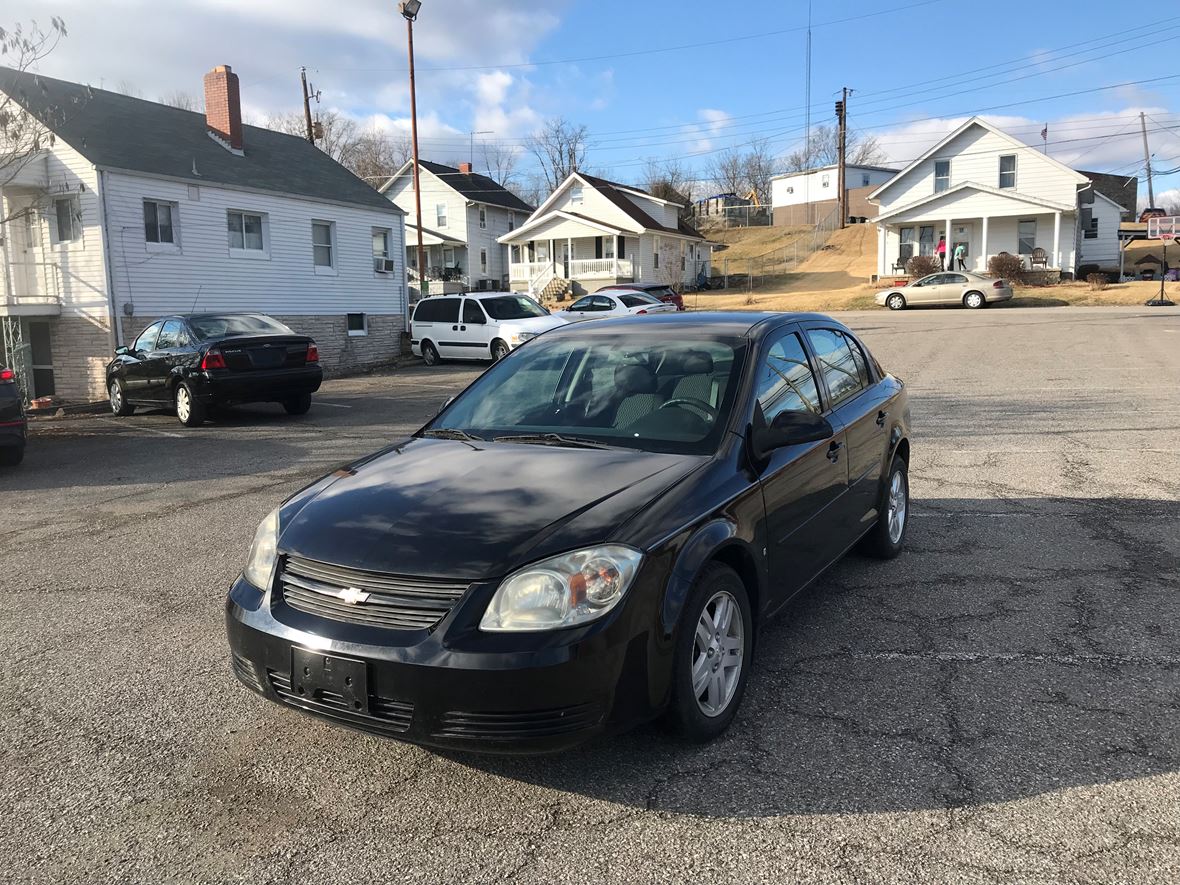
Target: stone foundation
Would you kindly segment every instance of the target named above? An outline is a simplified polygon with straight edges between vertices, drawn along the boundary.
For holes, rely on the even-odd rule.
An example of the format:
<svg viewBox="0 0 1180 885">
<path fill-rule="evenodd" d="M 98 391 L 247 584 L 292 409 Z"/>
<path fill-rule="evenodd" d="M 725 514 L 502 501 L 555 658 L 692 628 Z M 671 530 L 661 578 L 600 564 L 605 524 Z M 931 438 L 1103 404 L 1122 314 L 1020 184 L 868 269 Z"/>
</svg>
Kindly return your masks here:
<svg viewBox="0 0 1180 885">
<path fill-rule="evenodd" d="M 106 399 L 105 380 L 106 367 L 114 355 L 114 341 L 107 317 L 98 318 L 64 315 L 50 319 L 50 344 L 53 361 L 55 396 L 70 402 L 94 402 Z"/>
</svg>

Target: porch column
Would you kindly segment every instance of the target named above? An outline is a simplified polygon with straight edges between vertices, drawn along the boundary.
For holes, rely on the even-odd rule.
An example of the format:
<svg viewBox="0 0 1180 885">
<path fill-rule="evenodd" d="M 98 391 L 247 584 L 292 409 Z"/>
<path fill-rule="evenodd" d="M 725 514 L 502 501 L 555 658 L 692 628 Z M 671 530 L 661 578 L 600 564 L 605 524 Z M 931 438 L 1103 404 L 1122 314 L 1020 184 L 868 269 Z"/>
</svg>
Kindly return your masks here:
<svg viewBox="0 0 1180 885">
<path fill-rule="evenodd" d="M 884 277 L 888 270 L 888 260 L 886 252 L 886 233 L 884 223 L 878 226 L 878 263 L 879 267 L 878 272 L 878 277 Z"/>
<path fill-rule="evenodd" d="M 1054 268 L 1061 269 L 1060 240 L 1060 234 L 1062 213 L 1058 211 L 1054 213 L 1053 253 Z"/>
<path fill-rule="evenodd" d="M 563 273 L 568 272 L 572 278 L 572 268 L 574 256 L 572 246 L 572 238 L 567 236 L 567 258 L 565 266 L 563 268 Z M 567 266 L 570 271 L 565 271 Z"/>
<path fill-rule="evenodd" d="M 980 247 L 982 262 L 982 267 L 979 272 L 987 272 L 989 254 L 988 251 L 988 234 L 989 216 L 982 216 L 981 235 L 981 243 Z"/>
<path fill-rule="evenodd" d="M 952 219 L 948 218 L 945 223 L 945 242 L 946 246 L 945 255 L 945 261 L 946 269 L 950 270 L 954 269 L 952 237 Z"/>
</svg>

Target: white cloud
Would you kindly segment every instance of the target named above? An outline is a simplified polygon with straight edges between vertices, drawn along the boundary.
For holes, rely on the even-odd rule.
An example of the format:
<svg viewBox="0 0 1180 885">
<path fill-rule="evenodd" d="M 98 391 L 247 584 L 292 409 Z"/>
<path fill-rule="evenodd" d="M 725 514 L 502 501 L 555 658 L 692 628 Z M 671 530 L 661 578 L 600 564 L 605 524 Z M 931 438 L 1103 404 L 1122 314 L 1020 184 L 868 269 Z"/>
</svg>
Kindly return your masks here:
<svg viewBox="0 0 1180 885">
<path fill-rule="evenodd" d="M 706 152 L 713 149 L 715 139 L 722 134 L 733 119 L 732 115 L 722 109 L 704 108 L 697 111 L 697 117 L 702 122 L 684 127 L 683 133 L 687 136 L 696 139 L 689 144 L 685 152 L 692 153 Z"/>
</svg>

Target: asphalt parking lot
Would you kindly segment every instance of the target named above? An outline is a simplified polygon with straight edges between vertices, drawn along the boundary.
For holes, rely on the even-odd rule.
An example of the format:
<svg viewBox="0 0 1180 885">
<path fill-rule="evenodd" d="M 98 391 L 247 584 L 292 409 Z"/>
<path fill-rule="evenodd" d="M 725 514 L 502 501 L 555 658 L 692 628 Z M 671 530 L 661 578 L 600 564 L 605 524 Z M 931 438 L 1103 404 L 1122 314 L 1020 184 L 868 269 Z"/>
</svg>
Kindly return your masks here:
<svg viewBox="0 0 1180 885">
<path fill-rule="evenodd" d="M 38 422 L 23 466 L 0 474 L 0 784 L 2 877 L 13 882 L 672 882 L 1175 882 L 1180 874 L 1180 309 L 1062 309 L 846 314 L 884 365 L 910 384 L 914 423 L 910 548 L 889 564 L 850 557 L 762 634 L 743 710 L 727 736 L 706 746 L 683 745 L 653 726 L 561 756 L 503 759 L 439 753 L 344 731 L 267 703 L 239 686 L 229 672 L 222 609 L 224 591 L 240 568 L 256 524 L 282 497 L 323 473 L 418 426 L 479 371 L 465 366 L 422 367 L 326 383 L 308 416 L 289 419 L 277 405 L 237 410 L 223 423 L 188 432 L 165 413 Z"/>
</svg>

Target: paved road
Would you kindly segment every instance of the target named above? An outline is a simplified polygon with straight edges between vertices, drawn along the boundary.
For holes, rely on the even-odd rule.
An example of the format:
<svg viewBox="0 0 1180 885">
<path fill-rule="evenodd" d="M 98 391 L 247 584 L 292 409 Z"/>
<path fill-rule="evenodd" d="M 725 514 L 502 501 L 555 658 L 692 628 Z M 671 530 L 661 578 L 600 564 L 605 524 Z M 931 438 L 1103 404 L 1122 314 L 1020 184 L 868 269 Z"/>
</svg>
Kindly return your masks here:
<svg viewBox="0 0 1180 885">
<path fill-rule="evenodd" d="M 911 385 L 916 430 L 912 482 L 916 501 L 908 552 L 889 564 L 849 558 L 764 633 L 743 710 L 728 736 L 706 747 L 680 745 L 654 726 L 559 757 L 501 760 L 441 754 L 332 728 L 266 703 L 238 686 L 229 674 L 222 624 L 223 590 L 240 567 L 257 521 L 283 496 L 324 471 L 415 426 L 476 373 L 466 368 L 416 369 L 328 384 L 310 415 L 294 420 L 269 407 L 240 412 L 229 424 L 183 433 L 170 416 L 68 420 L 37 429 L 24 467 L 0 475 L 0 849 L 6 882 L 487 882 L 688 881 L 1141 883 L 1180 881 L 1180 311 L 1145 308 L 904 312 L 846 315 L 887 365 Z"/>
</svg>

